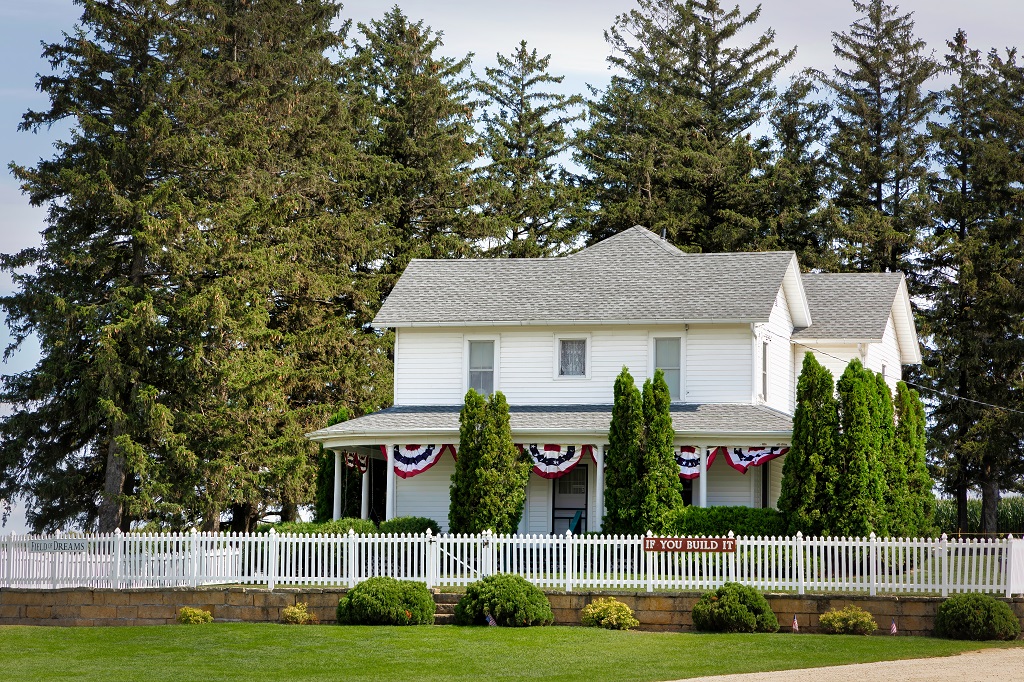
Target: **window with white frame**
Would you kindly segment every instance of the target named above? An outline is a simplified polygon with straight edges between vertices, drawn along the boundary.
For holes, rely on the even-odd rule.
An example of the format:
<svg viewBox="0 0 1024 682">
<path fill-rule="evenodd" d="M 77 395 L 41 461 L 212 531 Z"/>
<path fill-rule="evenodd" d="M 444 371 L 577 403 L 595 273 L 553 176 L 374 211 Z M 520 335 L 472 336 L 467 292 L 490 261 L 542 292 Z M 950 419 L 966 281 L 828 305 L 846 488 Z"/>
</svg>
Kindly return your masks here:
<svg viewBox="0 0 1024 682">
<path fill-rule="evenodd" d="M 761 378 L 762 387 L 761 395 L 764 400 L 768 400 L 769 396 L 769 344 L 767 340 L 762 340 L 762 354 L 761 363 L 762 367 Z"/>
<path fill-rule="evenodd" d="M 468 344 L 469 354 L 469 366 L 468 386 L 482 395 L 490 395 L 494 390 L 494 354 L 495 342 L 491 340 L 470 340 Z"/>
<path fill-rule="evenodd" d="M 670 392 L 671 401 L 679 401 L 681 397 L 681 337 L 676 337 L 654 338 L 654 369 L 662 371 Z"/>
<path fill-rule="evenodd" d="M 587 377 L 587 340 L 583 338 L 558 338 L 558 377 Z"/>
</svg>

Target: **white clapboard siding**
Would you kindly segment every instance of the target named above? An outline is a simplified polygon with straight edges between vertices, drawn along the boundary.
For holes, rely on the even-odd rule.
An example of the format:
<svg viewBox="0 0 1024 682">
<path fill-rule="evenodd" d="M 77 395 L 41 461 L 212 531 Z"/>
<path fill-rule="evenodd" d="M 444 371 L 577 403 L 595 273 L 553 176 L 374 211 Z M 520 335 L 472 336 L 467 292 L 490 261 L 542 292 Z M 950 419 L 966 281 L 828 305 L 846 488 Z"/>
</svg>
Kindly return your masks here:
<svg viewBox="0 0 1024 682">
<path fill-rule="evenodd" d="M 552 525 L 552 481 L 532 473 L 528 480 L 526 502 L 524 512 L 524 520 L 527 533 L 551 533 Z"/>
<path fill-rule="evenodd" d="M 690 324 L 685 343 L 686 355 L 685 401 L 691 403 L 750 403 L 752 392 L 752 339 L 750 325 L 694 325 Z"/>
<path fill-rule="evenodd" d="M 893 318 L 890 313 L 885 330 L 882 343 L 876 343 L 869 346 L 865 363 L 866 367 L 877 372 L 881 372 L 884 364 L 886 380 L 892 390 L 902 378 L 900 349 Z"/>
<path fill-rule="evenodd" d="M 405 479 L 396 476 L 396 516 L 416 516 L 430 518 L 436 521 L 445 533 L 448 529 L 448 517 L 450 498 L 450 482 L 455 466 L 452 456 L 447 452 L 429 469 L 411 478 Z"/>
<path fill-rule="evenodd" d="M 792 319 L 784 289 L 780 288 L 769 321 L 758 330 L 762 339 L 768 339 L 769 373 L 769 389 L 765 404 L 782 412 L 790 413 L 794 410 L 793 356 L 790 339 L 793 328 Z M 759 395 L 761 391 L 761 378 L 759 373 L 757 387 Z M 759 347 L 756 360 L 758 364 L 762 361 Z"/>
<path fill-rule="evenodd" d="M 406 329 L 397 329 L 396 333 L 394 399 L 395 405 L 428 405 L 461 404 L 464 398 L 463 357 L 464 336 L 462 331 L 449 331 Z"/>
<path fill-rule="evenodd" d="M 769 480 L 769 506 L 772 508 L 778 508 L 778 500 L 781 493 L 781 486 L 783 475 L 783 471 L 785 456 L 782 456 L 768 462 Z"/>
<path fill-rule="evenodd" d="M 833 379 L 837 381 L 845 370 L 849 361 L 856 357 L 860 358 L 860 352 L 856 344 L 841 345 L 837 344 L 829 345 L 819 344 L 812 349 L 818 362 L 828 369 L 833 374 Z M 794 346 L 794 353 L 797 360 L 795 364 L 794 371 L 798 377 L 802 364 L 804 355 L 808 349 L 803 346 Z"/>
<path fill-rule="evenodd" d="M 746 474 L 742 474 L 728 465 L 724 456 L 719 455 L 708 472 L 707 490 L 708 494 L 708 506 L 755 506 L 757 501 L 755 495 L 759 495 L 759 477 L 752 474 L 757 468 L 750 468 Z M 756 487 L 754 478 L 758 478 Z"/>
</svg>

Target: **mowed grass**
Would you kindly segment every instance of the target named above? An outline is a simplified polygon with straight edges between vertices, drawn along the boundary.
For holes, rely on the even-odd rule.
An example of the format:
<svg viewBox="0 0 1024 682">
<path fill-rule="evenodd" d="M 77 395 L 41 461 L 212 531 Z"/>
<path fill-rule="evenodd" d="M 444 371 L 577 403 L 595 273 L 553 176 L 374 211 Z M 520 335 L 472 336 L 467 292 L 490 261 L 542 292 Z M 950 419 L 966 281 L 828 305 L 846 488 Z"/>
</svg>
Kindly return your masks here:
<svg viewBox="0 0 1024 682">
<path fill-rule="evenodd" d="M 663 680 L 717 674 L 763 671 L 947 655 L 999 645 L 915 637 L 868 637 L 786 634 L 764 635 L 722 635 L 609 631 L 564 627 L 519 629 L 440 627 L 356 627 L 218 623 L 204 626 L 165 626 L 109 628 L 0 627 L 0 680 L 136 680 L 155 681 L 212 680 L 474 680 Z"/>
</svg>

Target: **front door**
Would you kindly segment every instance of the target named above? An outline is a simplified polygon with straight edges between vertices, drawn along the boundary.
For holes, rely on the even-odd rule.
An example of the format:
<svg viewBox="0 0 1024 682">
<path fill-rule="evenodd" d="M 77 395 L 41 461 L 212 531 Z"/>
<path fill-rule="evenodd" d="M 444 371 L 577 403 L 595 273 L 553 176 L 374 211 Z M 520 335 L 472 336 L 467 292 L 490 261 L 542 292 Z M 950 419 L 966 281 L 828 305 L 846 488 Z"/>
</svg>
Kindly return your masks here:
<svg viewBox="0 0 1024 682">
<path fill-rule="evenodd" d="M 553 533 L 558 534 L 563 534 L 571 528 L 574 534 L 584 533 L 587 529 L 587 493 L 588 471 L 587 465 L 580 463 L 570 472 L 558 478 L 553 480 L 554 491 L 553 500 Z"/>
</svg>

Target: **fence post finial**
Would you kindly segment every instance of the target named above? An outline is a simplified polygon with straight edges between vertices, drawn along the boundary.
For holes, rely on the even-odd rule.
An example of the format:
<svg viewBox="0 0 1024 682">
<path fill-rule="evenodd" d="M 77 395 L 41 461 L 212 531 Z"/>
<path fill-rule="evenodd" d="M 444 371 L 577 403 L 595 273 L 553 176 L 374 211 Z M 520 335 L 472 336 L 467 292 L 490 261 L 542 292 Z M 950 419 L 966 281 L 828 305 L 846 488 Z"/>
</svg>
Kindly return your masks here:
<svg viewBox="0 0 1024 682">
<path fill-rule="evenodd" d="M 653 537 L 653 532 L 650 530 L 649 529 L 646 533 L 646 537 Z"/>
</svg>

